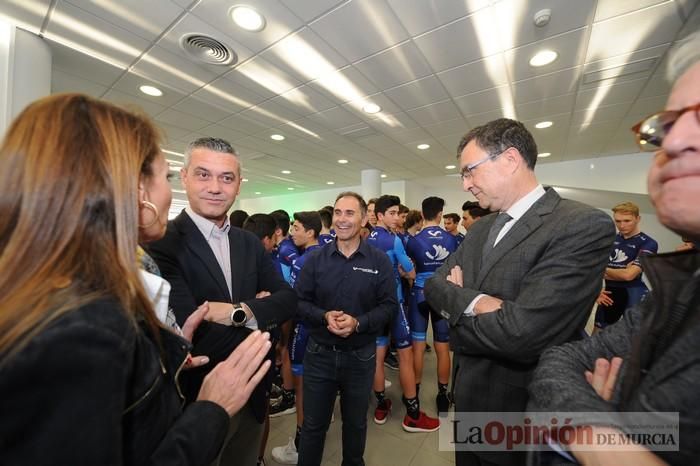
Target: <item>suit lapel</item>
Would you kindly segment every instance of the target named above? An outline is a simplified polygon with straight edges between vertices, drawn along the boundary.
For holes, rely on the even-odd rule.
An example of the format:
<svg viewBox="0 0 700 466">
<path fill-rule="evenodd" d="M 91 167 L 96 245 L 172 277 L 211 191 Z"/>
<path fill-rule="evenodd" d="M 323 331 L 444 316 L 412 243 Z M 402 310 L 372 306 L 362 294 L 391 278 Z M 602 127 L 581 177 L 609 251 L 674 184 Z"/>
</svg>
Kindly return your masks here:
<svg viewBox="0 0 700 466">
<path fill-rule="evenodd" d="M 214 254 L 206 240 L 199 229 L 186 212 L 183 210 L 181 214 L 174 220 L 175 225 L 185 238 L 184 244 L 204 265 L 221 290 L 223 296 L 230 296 L 224 275 Z"/>
<path fill-rule="evenodd" d="M 243 245 L 243 241 L 239 238 L 240 234 L 239 230 L 232 226 L 229 231 L 230 262 L 231 266 L 232 300 L 235 303 L 240 301 L 240 295 L 242 276 L 240 258 L 244 257 Z"/>
<path fill-rule="evenodd" d="M 482 263 L 477 279 L 477 290 L 481 287 L 488 274 L 494 266 L 500 259 L 511 251 L 527 238 L 543 224 L 542 217 L 551 213 L 554 208 L 560 199 L 557 193 L 553 189 L 548 188 L 546 193 L 524 214 L 498 243 Z"/>
</svg>

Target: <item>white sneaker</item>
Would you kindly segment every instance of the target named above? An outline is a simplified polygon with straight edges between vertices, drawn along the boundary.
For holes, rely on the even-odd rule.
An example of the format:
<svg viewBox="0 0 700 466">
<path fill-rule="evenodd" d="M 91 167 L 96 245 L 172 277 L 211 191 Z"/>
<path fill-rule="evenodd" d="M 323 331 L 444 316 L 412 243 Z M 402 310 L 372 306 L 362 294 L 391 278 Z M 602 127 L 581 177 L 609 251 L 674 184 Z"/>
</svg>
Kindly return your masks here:
<svg viewBox="0 0 700 466">
<path fill-rule="evenodd" d="M 385 389 L 387 389 L 391 387 L 392 386 L 392 382 L 390 380 L 386 379 L 385 380 Z"/>
<path fill-rule="evenodd" d="M 298 461 L 298 453 L 294 443 L 294 438 L 290 437 L 287 445 L 278 447 L 274 447 L 271 452 L 272 457 L 276 462 L 281 464 L 296 465 Z"/>
</svg>

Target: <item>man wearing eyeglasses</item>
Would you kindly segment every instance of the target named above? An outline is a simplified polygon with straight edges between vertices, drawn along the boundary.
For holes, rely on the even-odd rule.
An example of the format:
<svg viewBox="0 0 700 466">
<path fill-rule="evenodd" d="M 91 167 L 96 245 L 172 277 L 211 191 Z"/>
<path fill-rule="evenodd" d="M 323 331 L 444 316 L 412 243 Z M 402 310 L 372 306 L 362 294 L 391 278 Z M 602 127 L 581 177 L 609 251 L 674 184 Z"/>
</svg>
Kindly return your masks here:
<svg viewBox="0 0 700 466">
<path fill-rule="evenodd" d="M 649 445 L 590 444 L 582 451 L 575 443 L 559 451 L 558 456 L 573 455 L 580 464 L 624 464 L 647 465 L 670 464 L 697 464 L 700 453 L 700 405 L 697 387 L 700 377 L 700 251 L 688 251 L 642 257 L 644 270 L 652 285 L 651 295 L 637 306 L 627 310 L 620 321 L 584 341 L 550 349 L 542 356 L 530 388 L 532 410 L 616 413 L 623 412 L 641 412 L 647 415 L 644 424 L 659 427 L 670 423 L 655 416 L 677 413 L 676 449 L 650 451 Z M 669 55 L 667 74 L 675 82 L 664 111 L 649 116 L 633 127 L 642 151 L 656 151 L 648 176 L 648 192 L 661 224 L 700 245 L 700 62 L 700 32 L 682 41 Z M 618 436 L 622 432 L 604 426 L 591 425 L 595 440 Z M 620 414 L 615 418 L 624 431 L 628 428 Z M 533 452 L 533 456 L 544 456 L 553 453 Z"/>
<path fill-rule="evenodd" d="M 521 122 L 508 119 L 498 119 L 472 130 L 463 137 L 459 149 L 463 188 L 476 197 L 480 206 L 493 212 L 472 226 L 462 245 L 426 283 L 425 298 L 450 324 L 450 345 L 454 353 L 453 386 L 457 421 L 470 419 L 463 412 L 524 412 L 527 402 L 527 387 L 540 355 L 546 348 L 581 338 L 591 308 L 597 295 L 615 232 L 611 219 L 601 211 L 580 203 L 560 198 L 554 189 L 543 187 L 537 180 L 534 171 L 538 151 L 533 137 Z M 461 451 L 457 446 L 456 465 L 503 464 L 524 465 L 524 454 L 501 451 Z M 457 426 L 455 440 L 458 444 L 464 437 Z"/>
</svg>

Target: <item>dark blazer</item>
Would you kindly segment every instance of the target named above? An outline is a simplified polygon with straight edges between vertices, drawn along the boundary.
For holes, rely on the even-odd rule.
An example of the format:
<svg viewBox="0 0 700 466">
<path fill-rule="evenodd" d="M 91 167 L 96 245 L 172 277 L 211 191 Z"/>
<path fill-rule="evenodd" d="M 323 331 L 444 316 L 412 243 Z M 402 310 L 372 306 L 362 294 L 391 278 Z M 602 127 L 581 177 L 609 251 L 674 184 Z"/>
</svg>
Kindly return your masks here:
<svg viewBox="0 0 700 466">
<path fill-rule="evenodd" d="M 544 194 L 515 224 L 482 263 L 482 246 L 497 215 L 489 215 L 474 224 L 460 246 L 425 284 L 425 297 L 450 323 L 450 345 L 454 353 L 453 387 L 456 411 L 524 411 L 527 403 L 527 388 L 540 355 L 546 348 L 580 338 L 596 297 L 601 289 L 603 273 L 615 233 L 612 220 L 603 212 L 581 203 L 563 199 L 549 187 Z M 499 311 L 472 317 L 462 315 L 469 303 L 481 292 L 504 300 Z M 460 265 L 463 271 L 463 288 L 446 281 L 446 277 L 455 265 Z"/>
<path fill-rule="evenodd" d="M 179 366 L 184 362 L 189 344 L 174 334 L 162 328 L 158 342 L 132 320 L 115 299 L 107 297 L 83 305 L 62 315 L 30 339 L 29 343 L 10 359 L 3 359 L 0 369 L 0 462 L 4 465 L 127 465 L 208 466 L 215 458 L 223 443 L 229 422 L 228 414 L 220 405 L 207 401 L 198 401 L 183 409 L 176 381 Z"/>
<path fill-rule="evenodd" d="M 188 214 L 183 210 L 180 215 L 168 223 L 166 234 L 161 240 L 150 244 L 146 248 L 159 267 L 163 276 L 172 285 L 170 303 L 180 325 L 204 301 L 237 303 L 245 302 L 255 315 L 259 328 L 264 331 L 273 330 L 296 313 L 297 296 L 275 269 L 269 255 L 265 251 L 259 239 L 249 232 L 231 226 L 229 232 L 231 263 L 231 279 L 233 296 L 230 296 L 223 273 L 208 243 Z M 188 399 L 195 400 L 204 376 L 219 362 L 225 359 L 251 331 L 246 328 L 238 328 L 204 321 L 195 334 L 193 355 L 208 355 L 212 362 L 201 368 L 189 370 L 183 378 L 183 388 Z M 249 404 L 253 408 L 256 418 L 262 422 L 266 411 L 265 384 L 261 384 L 254 391 Z M 264 290 L 269 291 L 271 296 L 260 299 L 255 299 L 256 293 Z"/>
</svg>

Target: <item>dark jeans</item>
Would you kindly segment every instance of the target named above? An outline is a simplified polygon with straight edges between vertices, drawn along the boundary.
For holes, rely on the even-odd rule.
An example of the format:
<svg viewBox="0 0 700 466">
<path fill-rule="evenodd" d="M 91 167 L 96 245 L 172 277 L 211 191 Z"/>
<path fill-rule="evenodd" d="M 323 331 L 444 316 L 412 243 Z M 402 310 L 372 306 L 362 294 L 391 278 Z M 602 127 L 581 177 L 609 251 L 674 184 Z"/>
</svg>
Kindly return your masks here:
<svg viewBox="0 0 700 466">
<path fill-rule="evenodd" d="M 298 466 L 317 466 L 321 464 L 326 435 L 330 422 L 337 393 L 340 389 L 342 424 L 342 442 L 343 466 L 364 465 L 363 455 L 365 447 L 369 399 L 375 368 L 375 346 L 374 342 L 353 350 L 342 350 L 317 343 L 311 336 L 308 342 L 304 360 L 303 396 L 304 400 L 304 419 L 300 438 Z"/>
</svg>

